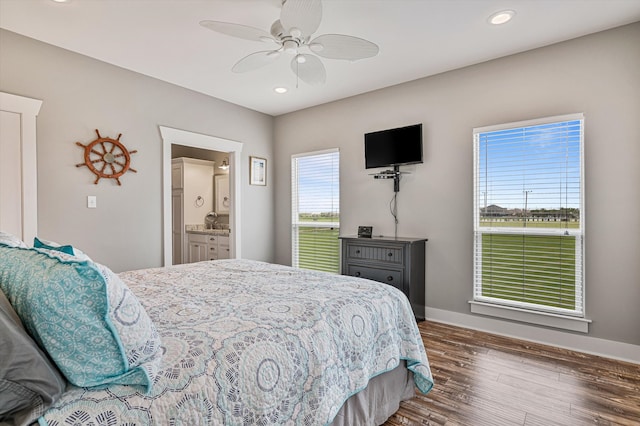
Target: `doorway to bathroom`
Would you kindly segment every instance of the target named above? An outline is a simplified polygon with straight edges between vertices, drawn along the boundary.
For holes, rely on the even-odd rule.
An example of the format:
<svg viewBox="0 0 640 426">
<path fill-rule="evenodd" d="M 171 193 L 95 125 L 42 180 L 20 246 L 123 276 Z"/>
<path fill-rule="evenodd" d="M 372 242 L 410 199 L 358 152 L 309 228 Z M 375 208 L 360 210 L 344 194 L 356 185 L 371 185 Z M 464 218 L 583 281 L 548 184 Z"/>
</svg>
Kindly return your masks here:
<svg viewBox="0 0 640 426">
<path fill-rule="evenodd" d="M 233 258 L 241 258 L 241 230 L 240 213 L 241 197 L 240 184 L 241 180 L 240 163 L 242 143 L 207 135 L 160 126 L 163 143 L 163 255 L 165 266 L 174 264 L 174 245 L 172 197 L 172 156 L 195 156 L 203 161 L 215 162 L 216 171 L 221 166 L 226 168 L 228 179 L 228 194 L 222 196 L 218 207 L 223 210 L 228 209 L 228 215 L 221 214 L 219 226 L 229 228 L 229 256 Z M 204 214 L 202 219 L 204 224 Z"/>
</svg>

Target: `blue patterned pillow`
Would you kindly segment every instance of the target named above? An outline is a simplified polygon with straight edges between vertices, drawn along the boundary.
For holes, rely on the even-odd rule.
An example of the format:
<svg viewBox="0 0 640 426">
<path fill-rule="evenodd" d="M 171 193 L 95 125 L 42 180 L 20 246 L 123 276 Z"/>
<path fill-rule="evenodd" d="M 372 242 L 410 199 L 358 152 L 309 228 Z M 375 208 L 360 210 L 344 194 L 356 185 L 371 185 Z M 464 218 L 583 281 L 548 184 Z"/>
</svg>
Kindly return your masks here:
<svg viewBox="0 0 640 426">
<path fill-rule="evenodd" d="M 153 383 L 160 359 L 160 338 L 153 324 L 141 304 L 119 277 L 106 267 L 89 261 L 80 261 L 73 257 L 56 251 L 54 256 L 48 250 L 0 247 L 0 286 L 34 339 L 49 355 L 68 380 L 75 385 L 84 387 L 108 384 L 142 385 L 147 392 Z"/>
</svg>

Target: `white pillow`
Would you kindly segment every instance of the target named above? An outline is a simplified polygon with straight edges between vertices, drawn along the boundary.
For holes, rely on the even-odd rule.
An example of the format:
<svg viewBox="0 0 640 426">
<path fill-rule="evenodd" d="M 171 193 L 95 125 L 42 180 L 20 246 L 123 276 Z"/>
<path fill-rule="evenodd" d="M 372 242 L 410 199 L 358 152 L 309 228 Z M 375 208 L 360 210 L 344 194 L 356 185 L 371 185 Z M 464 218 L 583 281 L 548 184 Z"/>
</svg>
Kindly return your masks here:
<svg viewBox="0 0 640 426">
<path fill-rule="evenodd" d="M 28 248 L 24 242 L 17 237 L 11 234 L 1 231 L 0 232 L 0 244 L 10 247 L 15 247 Z"/>
</svg>

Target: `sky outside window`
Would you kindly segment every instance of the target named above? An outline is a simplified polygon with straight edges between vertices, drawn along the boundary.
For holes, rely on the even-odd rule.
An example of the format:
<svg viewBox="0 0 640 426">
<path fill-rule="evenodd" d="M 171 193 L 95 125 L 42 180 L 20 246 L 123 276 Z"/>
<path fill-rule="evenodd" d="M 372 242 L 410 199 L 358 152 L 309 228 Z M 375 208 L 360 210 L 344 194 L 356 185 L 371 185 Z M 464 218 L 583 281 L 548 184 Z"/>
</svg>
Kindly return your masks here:
<svg viewBox="0 0 640 426">
<path fill-rule="evenodd" d="M 337 178 L 339 171 L 338 153 L 330 153 L 298 158 L 298 208 L 300 213 L 312 214 L 329 213 L 334 212 L 336 215 L 339 211 L 339 182 Z"/>
<path fill-rule="evenodd" d="M 580 209 L 580 151 L 581 133 L 579 120 L 559 123 L 555 123 L 483 133 L 479 135 L 478 207 L 482 209 L 491 206 L 497 206 L 511 212 L 539 210 Z"/>
</svg>

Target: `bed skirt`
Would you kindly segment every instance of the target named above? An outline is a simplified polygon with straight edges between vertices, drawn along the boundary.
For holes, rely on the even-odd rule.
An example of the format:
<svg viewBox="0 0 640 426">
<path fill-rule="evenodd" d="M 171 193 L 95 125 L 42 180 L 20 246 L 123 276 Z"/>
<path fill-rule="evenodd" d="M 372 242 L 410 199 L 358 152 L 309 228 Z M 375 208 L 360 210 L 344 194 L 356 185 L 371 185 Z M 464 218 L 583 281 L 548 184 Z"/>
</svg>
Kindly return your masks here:
<svg viewBox="0 0 640 426">
<path fill-rule="evenodd" d="M 415 385 L 412 372 L 406 369 L 406 361 L 401 361 L 399 366 L 370 380 L 366 388 L 350 397 L 342 407 L 330 425 L 335 426 L 352 426 L 356 424 L 360 426 L 376 426 L 382 424 L 399 409 L 400 402 L 413 398 L 415 394 Z"/>
</svg>

